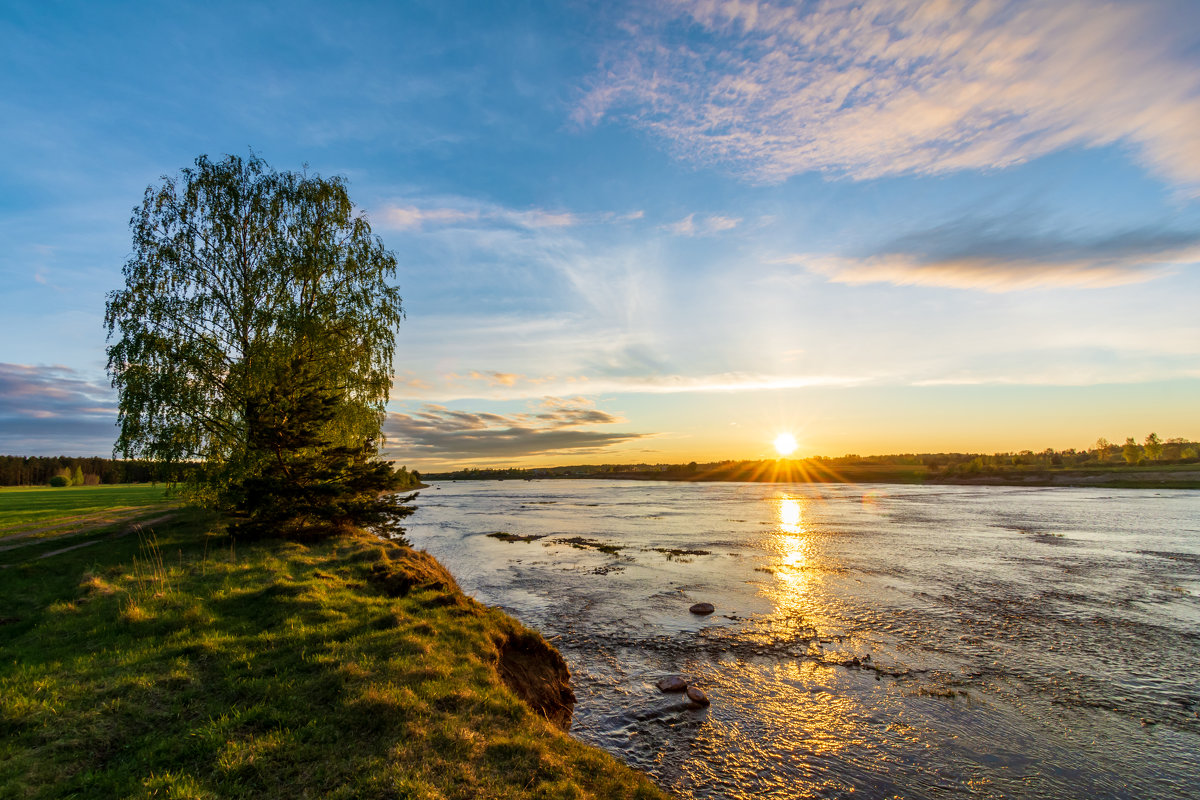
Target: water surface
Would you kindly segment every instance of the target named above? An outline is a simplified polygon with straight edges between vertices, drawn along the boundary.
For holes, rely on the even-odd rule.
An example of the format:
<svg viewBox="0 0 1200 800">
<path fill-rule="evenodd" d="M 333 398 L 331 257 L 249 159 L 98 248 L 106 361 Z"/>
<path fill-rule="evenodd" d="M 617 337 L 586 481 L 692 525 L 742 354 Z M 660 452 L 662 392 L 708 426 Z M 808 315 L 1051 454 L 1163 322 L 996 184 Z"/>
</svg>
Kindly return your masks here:
<svg viewBox="0 0 1200 800">
<path fill-rule="evenodd" d="M 578 696 L 572 734 L 610 751 L 684 797 L 995 797 L 1074 798 L 1200 797 L 1200 492 L 1045 488 L 729 484 L 590 481 L 443 482 L 421 493 L 408 536 L 450 568 L 465 591 L 487 604 L 500 605 L 553 640 L 571 666 Z M 654 687 L 659 677 L 681 673 L 708 692 L 713 706 L 701 710 Z M 714 603 L 717 613 L 701 618 L 687 611 L 698 600 Z M 501 532 L 537 538 L 508 542 L 486 535 Z"/>
</svg>

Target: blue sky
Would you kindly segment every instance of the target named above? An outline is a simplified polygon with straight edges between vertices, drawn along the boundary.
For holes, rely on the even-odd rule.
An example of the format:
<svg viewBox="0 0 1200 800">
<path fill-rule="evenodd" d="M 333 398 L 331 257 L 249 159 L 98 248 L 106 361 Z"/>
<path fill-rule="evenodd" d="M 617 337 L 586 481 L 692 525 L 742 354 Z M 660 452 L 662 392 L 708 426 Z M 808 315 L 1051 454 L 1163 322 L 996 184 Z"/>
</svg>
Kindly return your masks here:
<svg viewBox="0 0 1200 800">
<path fill-rule="evenodd" d="M 399 333 L 387 452 L 411 466 L 687 461 L 770 456 L 777 432 L 794 431 L 804 454 L 1085 447 L 1099 437 L 1200 436 L 1200 6 L 1192 2 L 695 2 L 154 4 L 9 2 L 0 9 L 0 453 L 109 455 L 117 404 L 104 372 L 103 305 L 130 251 L 129 214 L 146 187 L 204 155 L 258 153 L 274 167 L 346 175 L 353 198 L 397 257 L 408 318 Z"/>
</svg>

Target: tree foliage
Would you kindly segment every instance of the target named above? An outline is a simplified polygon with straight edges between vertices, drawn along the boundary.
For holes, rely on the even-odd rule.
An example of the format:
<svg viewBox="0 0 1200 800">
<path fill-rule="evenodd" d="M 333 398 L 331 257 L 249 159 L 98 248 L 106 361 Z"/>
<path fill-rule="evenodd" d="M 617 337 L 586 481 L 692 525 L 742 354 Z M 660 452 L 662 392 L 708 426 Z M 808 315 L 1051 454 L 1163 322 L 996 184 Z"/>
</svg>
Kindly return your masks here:
<svg viewBox="0 0 1200 800">
<path fill-rule="evenodd" d="M 311 374 L 311 366 L 297 356 L 261 397 L 253 398 L 248 409 L 250 447 L 264 455 L 262 468 L 246 480 L 238 530 L 255 535 L 272 534 L 306 537 L 339 532 L 349 527 L 366 525 L 398 537 L 398 517 L 405 512 L 392 492 L 407 485 L 406 477 L 375 458 L 374 441 L 341 445 L 328 438 L 329 427 L 344 400 L 339 389 L 322 386 Z"/>
<path fill-rule="evenodd" d="M 1151 461 L 1158 461 L 1163 451 L 1163 442 L 1156 433 L 1152 432 L 1144 439 L 1144 450 L 1146 455 Z"/>
<path fill-rule="evenodd" d="M 278 385 L 299 358 L 313 390 L 336 400 L 321 413 L 319 442 L 330 447 L 373 449 L 380 437 L 383 408 L 390 388 L 395 331 L 404 313 L 395 285 L 396 259 L 352 205 L 343 178 L 275 171 L 254 154 L 214 162 L 203 156 L 177 176 L 163 176 L 161 185 L 148 187 L 131 220 L 134 251 L 124 267 L 125 288 L 109 293 L 106 314 L 109 374 L 119 393 L 119 435 L 114 449 L 128 458 L 201 465 L 198 483 L 214 496 L 234 505 L 245 503 L 247 482 L 261 475 L 271 461 L 254 426 L 263 420 L 262 405 L 279 392 Z"/>
</svg>

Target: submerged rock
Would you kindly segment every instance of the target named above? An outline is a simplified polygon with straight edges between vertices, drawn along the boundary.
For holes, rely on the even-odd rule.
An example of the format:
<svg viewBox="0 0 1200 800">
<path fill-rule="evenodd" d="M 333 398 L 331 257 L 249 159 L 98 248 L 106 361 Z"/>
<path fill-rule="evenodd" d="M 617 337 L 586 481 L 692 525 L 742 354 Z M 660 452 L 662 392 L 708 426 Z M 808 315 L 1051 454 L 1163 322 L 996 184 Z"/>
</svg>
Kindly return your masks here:
<svg viewBox="0 0 1200 800">
<path fill-rule="evenodd" d="M 711 614 L 715 611 L 715 607 L 713 604 L 706 602 L 701 602 L 695 604 L 690 607 L 689 611 L 694 614 L 701 615 L 706 615 Z"/>
<path fill-rule="evenodd" d="M 710 701 L 705 692 L 698 687 L 694 686 L 687 686 L 686 693 L 689 700 L 699 706 L 706 707 L 710 705 Z"/>
<path fill-rule="evenodd" d="M 659 689 L 664 692 L 683 692 L 688 688 L 688 684 L 686 680 L 679 676 L 669 676 L 661 679 L 656 684 Z"/>
</svg>

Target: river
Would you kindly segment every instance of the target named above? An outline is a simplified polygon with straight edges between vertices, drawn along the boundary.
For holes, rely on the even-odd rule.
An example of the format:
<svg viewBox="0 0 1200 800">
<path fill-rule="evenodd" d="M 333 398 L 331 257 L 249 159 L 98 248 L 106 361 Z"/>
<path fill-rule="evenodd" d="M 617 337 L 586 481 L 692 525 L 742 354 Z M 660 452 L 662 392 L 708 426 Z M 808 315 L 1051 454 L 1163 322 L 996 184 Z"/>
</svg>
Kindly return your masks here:
<svg viewBox="0 0 1200 800">
<path fill-rule="evenodd" d="M 505 609 L 552 640 L 569 663 L 578 699 L 571 733 L 614 754 L 682 797 L 705 798 L 1003 798 L 1200 798 L 1200 492 L 1053 488 L 560 481 L 439 482 L 422 492 L 407 525 L 410 540 L 446 564 L 468 595 Z M 705 691 L 713 704 L 703 709 L 655 687 L 660 677 L 680 674 Z M 716 606 L 708 617 L 688 612 L 700 600 Z"/>
</svg>

